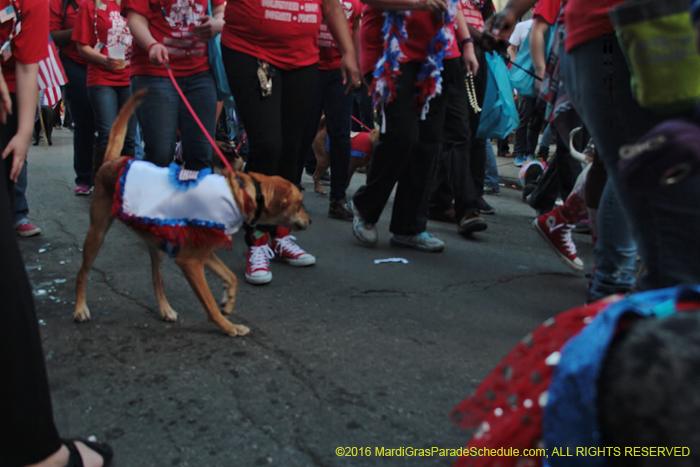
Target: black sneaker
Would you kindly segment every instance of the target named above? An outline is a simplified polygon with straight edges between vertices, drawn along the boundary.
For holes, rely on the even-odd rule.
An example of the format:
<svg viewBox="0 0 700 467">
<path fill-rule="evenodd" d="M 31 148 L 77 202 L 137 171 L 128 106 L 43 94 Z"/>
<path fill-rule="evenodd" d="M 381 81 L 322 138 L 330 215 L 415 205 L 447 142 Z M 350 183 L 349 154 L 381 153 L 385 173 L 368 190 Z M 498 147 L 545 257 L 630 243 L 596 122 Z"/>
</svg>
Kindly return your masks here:
<svg viewBox="0 0 700 467">
<path fill-rule="evenodd" d="M 339 201 L 331 201 L 328 212 L 328 217 L 341 220 L 348 221 L 353 221 L 353 214 L 346 200 L 343 199 Z"/>
<path fill-rule="evenodd" d="M 484 200 L 483 196 L 478 196 L 477 199 L 477 206 L 481 214 L 486 214 L 491 215 L 495 214 L 495 209 Z"/>
</svg>

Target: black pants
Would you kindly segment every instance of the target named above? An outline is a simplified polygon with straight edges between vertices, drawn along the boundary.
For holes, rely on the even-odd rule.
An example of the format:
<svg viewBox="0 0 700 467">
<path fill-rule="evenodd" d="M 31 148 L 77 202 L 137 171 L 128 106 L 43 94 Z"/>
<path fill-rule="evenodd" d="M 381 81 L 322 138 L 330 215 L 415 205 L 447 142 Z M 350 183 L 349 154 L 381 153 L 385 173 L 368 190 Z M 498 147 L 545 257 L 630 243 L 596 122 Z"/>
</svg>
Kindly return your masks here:
<svg viewBox="0 0 700 467">
<path fill-rule="evenodd" d="M 518 101 L 517 105 L 520 122 L 515 130 L 513 144 L 514 144 L 513 153 L 514 156 L 524 156 L 534 154 L 538 141 L 540 125 L 531 125 L 532 121 L 536 116 L 536 104 L 537 100 L 535 97 L 523 96 L 518 96 Z"/>
<path fill-rule="evenodd" d="M 9 174 L 5 169 L 5 164 L 0 164 L 0 279 L 0 374 L 0 465 L 10 467 L 22 466 L 35 463 L 49 456 L 58 450 L 61 444 L 53 420 L 53 415 L 45 366 L 38 325 L 34 307 L 31 288 L 17 242 L 17 237 L 13 226 L 14 206 L 10 199 L 8 186 Z M 6 132 L 16 133 L 16 119 L 14 131 L 7 124 L 0 127 L 4 149 Z"/>
<path fill-rule="evenodd" d="M 246 170 L 267 175 L 279 175 L 293 183 L 297 183 L 298 157 L 302 134 L 305 126 L 316 86 L 317 65 L 285 70 L 273 67 L 272 86 L 272 94 L 266 97 L 262 96 L 257 72 L 259 64 L 256 57 L 222 46 L 222 54 L 230 87 L 236 104 L 237 112 L 246 130 L 249 148 Z"/>
<path fill-rule="evenodd" d="M 477 195 L 470 166 L 470 148 L 472 140 L 472 135 L 470 127 L 470 116 L 473 112 L 470 105 L 468 96 L 464 81 L 465 72 L 463 61 L 459 58 L 445 60 L 443 74 L 443 90 L 446 100 L 446 108 L 444 129 L 441 152 L 436 161 L 432 181 L 431 194 L 429 200 L 429 209 L 433 212 L 443 212 L 449 209 L 454 198 L 455 213 L 458 220 L 468 213 L 478 210 L 476 202 Z"/>
<path fill-rule="evenodd" d="M 486 163 L 486 148 L 487 140 L 473 137 L 471 141 L 470 150 L 470 168 L 472 175 L 477 196 L 482 196 L 484 192 L 485 169 Z M 477 45 L 474 49 L 476 57 L 479 63 L 479 70 L 477 74 L 474 78 L 474 85 L 477 99 L 479 106 L 483 108 L 485 94 L 488 74 L 488 65 L 486 61 L 484 50 Z M 476 135 L 480 121 L 481 113 L 472 112 L 470 116 L 470 127 L 472 135 Z"/>
<path fill-rule="evenodd" d="M 433 162 L 439 151 L 444 121 L 445 100 L 443 95 L 437 96 L 430 101 L 430 110 L 425 120 L 420 120 L 420 111 L 415 105 L 416 82 L 422 63 L 412 61 L 402 65 L 397 79 L 396 94 L 393 100 L 381 109 L 380 121 L 384 122 L 384 132 L 380 134 L 379 142 L 375 148 L 367 177 L 367 183 L 358 190 L 353 199 L 356 207 L 364 219 L 369 223 L 377 222 L 390 196 L 394 186 L 398 184 L 393 207 L 390 232 L 400 235 L 413 235 L 425 231 L 427 222 L 427 196 Z"/>
</svg>

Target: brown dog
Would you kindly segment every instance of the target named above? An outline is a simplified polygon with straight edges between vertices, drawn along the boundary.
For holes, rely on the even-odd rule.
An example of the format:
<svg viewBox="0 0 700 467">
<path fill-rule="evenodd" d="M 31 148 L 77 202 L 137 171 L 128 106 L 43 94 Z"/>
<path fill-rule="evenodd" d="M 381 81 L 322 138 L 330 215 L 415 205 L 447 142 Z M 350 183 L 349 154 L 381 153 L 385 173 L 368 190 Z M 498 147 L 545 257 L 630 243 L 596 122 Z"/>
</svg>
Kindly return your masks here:
<svg viewBox="0 0 700 467">
<path fill-rule="evenodd" d="M 372 149 L 379 137 L 379 129 L 374 129 L 367 133 L 355 133 L 351 134 L 351 151 L 354 153 L 363 153 L 363 157 L 352 156 L 350 159 L 350 165 L 348 181 L 348 186 L 354 174 L 358 168 L 367 166 L 371 158 L 372 153 Z M 317 163 L 316 170 L 313 175 L 314 187 L 315 192 L 321 194 L 326 194 L 325 190 L 321 187 L 321 178 L 330 166 L 330 156 L 326 147 L 327 131 L 325 116 L 322 116 L 319 125 L 319 130 L 312 144 Z"/>
<path fill-rule="evenodd" d="M 95 188 L 90 209 L 90 227 L 83 246 L 83 263 L 77 277 L 74 319 L 79 322 L 90 320 L 85 291 L 88 274 L 114 218 L 112 214 L 114 196 L 122 168 L 131 158 L 120 157 L 128 121 L 146 91 L 135 93 L 121 110 L 112 128 L 104 162 L 95 179 Z M 244 335 L 250 332 L 247 327 L 230 323 L 222 314 L 230 314 L 234 308 L 237 285 L 237 278 L 214 253 L 221 243 L 216 242 L 203 246 L 201 237 L 196 243 L 192 236 L 187 236 L 181 243 L 175 260 L 206 311 L 209 320 L 215 322 L 225 334 L 231 336 Z M 302 194 L 295 185 L 279 177 L 270 177 L 258 174 L 232 173 L 225 169 L 223 173 L 234 200 L 246 222 L 254 224 L 258 221 L 265 224 L 283 226 L 295 230 L 305 229 L 310 223 L 308 215 L 302 207 Z M 158 247 L 163 241 L 153 233 L 143 230 L 136 231 L 145 240 L 149 248 L 152 266 L 152 278 L 161 316 L 165 321 L 176 321 L 177 313 L 172 309 L 165 296 L 160 268 L 163 253 Z M 205 279 L 204 265 L 225 281 L 225 292 L 220 311 Z"/>
</svg>

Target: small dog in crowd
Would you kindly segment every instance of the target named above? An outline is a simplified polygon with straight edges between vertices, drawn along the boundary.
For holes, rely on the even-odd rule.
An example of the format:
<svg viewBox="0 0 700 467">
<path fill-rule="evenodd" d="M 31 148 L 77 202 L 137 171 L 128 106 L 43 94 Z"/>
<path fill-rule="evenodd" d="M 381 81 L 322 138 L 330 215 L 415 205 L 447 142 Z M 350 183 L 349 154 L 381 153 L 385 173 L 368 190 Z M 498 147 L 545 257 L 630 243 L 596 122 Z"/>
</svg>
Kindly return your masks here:
<svg viewBox="0 0 700 467">
<path fill-rule="evenodd" d="M 86 285 L 88 275 L 114 217 L 118 217 L 140 235 L 148 244 L 152 265 L 153 284 L 161 316 L 166 321 L 177 321 L 177 314 L 166 300 L 160 268 L 164 249 L 174 258 L 206 312 L 209 320 L 217 324 L 226 335 L 233 336 L 244 335 L 250 332 L 247 327 L 231 323 L 224 315 L 229 315 L 234 308 L 238 279 L 214 253 L 219 247 L 230 243 L 230 236 L 244 223 L 278 225 L 295 230 L 305 229 L 310 223 L 309 217 L 302 205 L 303 196 L 294 184 L 279 177 L 223 170 L 222 175 L 205 175 L 172 165 L 168 168 L 160 168 L 151 163 L 120 156 L 129 118 L 147 91 L 136 92 L 123 107 L 113 125 L 104 161 L 95 178 L 95 189 L 90 206 L 90 227 L 83 246 L 83 262 L 76 281 L 76 303 L 73 318 L 79 322 L 90 320 L 90 313 L 86 303 Z M 204 271 L 205 265 L 224 281 L 225 293 L 220 310 L 207 284 Z"/>
<path fill-rule="evenodd" d="M 41 117 L 37 116 L 34 126 L 34 130 L 33 134 L 34 140 L 33 146 L 38 146 L 40 143 L 42 132 L 42 120 L 46 134 L 46 138 L 49 146 L 52 146 L 52 133 L 57 121 L 60 122 L 60 111 L 59 104 L 55 109 L 47 105 L 43 105 L 40 107 Z"/>
<path fill-rule="evenodd" d="M 354 174 L 358 168 L 365 167 L 369 164 L 374 146 L 378 140 L 379 136 L 379 130 L 375 129 L 368 132 L 351 132 L 351 155 L 348 185 Z M 321 187 L 321 178 L 330 166 L 330 160 L 327 130 L 325 116 L 322 116 L 319 125 L 319 130 L 312 144 L 317 163 L 316 170 L 313 175 L 314 187 L 315 192 L 321 194 L 326 194 L 325 190 Z"/>
</svg>

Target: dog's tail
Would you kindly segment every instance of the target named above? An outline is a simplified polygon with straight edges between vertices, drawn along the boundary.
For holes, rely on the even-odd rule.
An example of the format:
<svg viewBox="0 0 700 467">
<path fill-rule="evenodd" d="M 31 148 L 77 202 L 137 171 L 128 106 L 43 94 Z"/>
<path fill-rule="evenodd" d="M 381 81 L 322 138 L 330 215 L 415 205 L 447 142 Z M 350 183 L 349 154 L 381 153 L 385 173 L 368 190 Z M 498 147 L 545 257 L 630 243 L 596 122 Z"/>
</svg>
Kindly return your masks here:
<svg viewBox="0 0 700 467">
<path fill-rule="evenodd" d="M 129 121 L 136 108 L 137 108 L 147 91 L 146 89 L 141 89 L 132 95 L 126 103 L 122 107 L 112 126 L 107 147 L 105 154 L 104 163 L 108 162 L 115 159 L 121 155 Z"/>
</svg>

